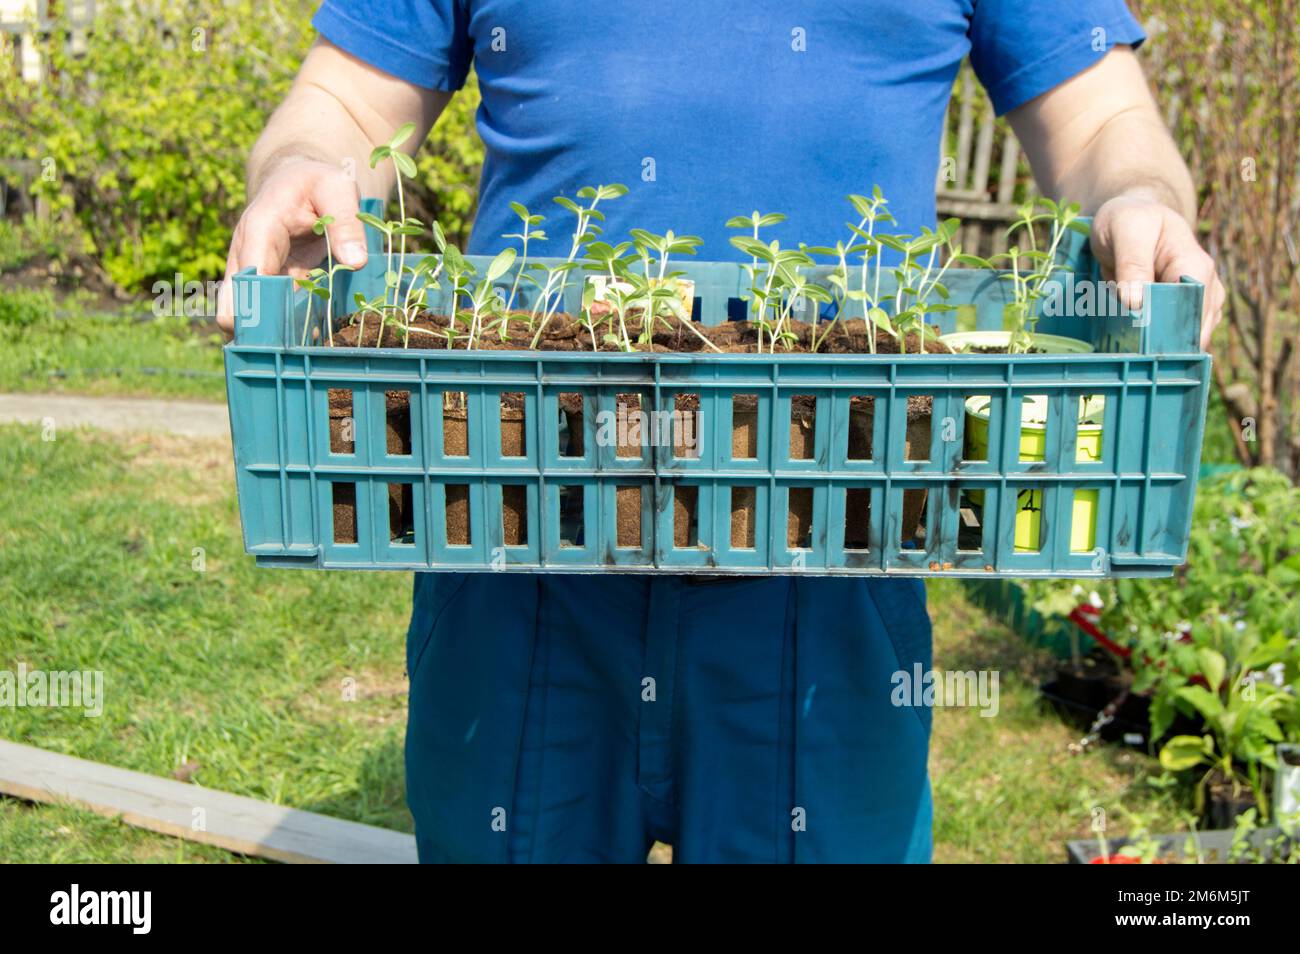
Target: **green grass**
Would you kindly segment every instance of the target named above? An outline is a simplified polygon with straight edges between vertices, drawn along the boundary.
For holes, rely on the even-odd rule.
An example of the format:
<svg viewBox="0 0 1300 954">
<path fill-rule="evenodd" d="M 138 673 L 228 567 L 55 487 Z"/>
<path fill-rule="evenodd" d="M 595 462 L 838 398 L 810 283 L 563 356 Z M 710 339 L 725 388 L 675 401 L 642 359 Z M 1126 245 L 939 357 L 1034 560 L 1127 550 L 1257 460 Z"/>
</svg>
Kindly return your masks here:
<svg viewBox="0 0 1300 954">
<path fill-rule="evenodd" d="M 67 433 L 51 444 L 40 441 L 37 428 L 0 427 L 0 533 L 0 669 L 103 670 L 105 705 L 103 716 L 91 719 L 74 709 L 18 708 L 0 709 L 0 737 L 162 776 L 195 762 L 194 783 L 402 830 L 412 828 L 403 798 L 401 754 L 405 698 L 403 636 L 411 580 L 404 575 L 259 571 L 242 552 L 228 461 L 223 444 Z M 15 810 L 8 804 L 0 816 L 4 860 L 46 860 L 51 849 L 45 809 Z M 88 815 L 73 827 L 81 843 L 91 843 L 103 823 Z M 206 572 L 191 569 L 195 546 L 205 549 Z M 346 679 L 355 680 L 357 701 L 344 701 Z M 146 854 L 159 850 L 148 838 L 135 843 Z"/>
<path fill-rule="evenodd" d="M 71 432 L 45 444 L 36 428 L 7 426 L 0 431 L 0 565 L 0 669 L 103 670 L 106 711 L 97 719 L 66 709 L 0 709 L 0 737 L 166 777 L 188 764 L 193 782 L 214 788 L 401 830 L 412 828 L 403 799 L 402 742 L 406 694 L 402 655 L 410 582 L 406 574 L 357 574 L 259 570 L 242 552 L 227 450 L 222 443 Z M 1059 861 L 1067 838 L 1084 836 L 1090 823 L 1077 792 L 1088 785 L 1100 800 L 1151 809 L 1172 827 L 1172 810 L 1142 782 L 1153 762 L 1116 747 L 1072 757 L 1065 747 L 1080 734 L 1040 707 L 1034 690 L 1049 660 L 965 601 L 959 584 L 941 580 L 931 586 L 937 662 L 950 669 L 998 669 L 1001 681 L 1000 716 L 986 720 L 974 710 L 937 709 L 932 760 L 936 808 L 937 861 Z M 0 798 L 0 861 L 239 861 L 226 853 L 135 830 L 67 806 L 35 806 Z M 205 548 L 206 571 L 191 569 L 195 546 Z M 344 701 L 344 679 L 355 679 L 357 701 Z"/>
<path fill-rule="evenodd" d="M 930 764 L 935 805 L 935 860 L 945 862 L 1062 862 L 1066 840 L 1090 837 L 1091 806 L 1101 805 L 1111 812 L 1111 825 L 1123 829 L 1113 818 L 1116 804 L 1147 816 L 1154 832 L 1182 829 L 1174 797 L 1152 784 L 1161 772 L 1155 760 L 1131 749 L 1105 745 L 1074 756 L 1069 749 L 1084 733 L 1066 724 L 1046 708 L 1036 691 L 1054 666 L 1050 653 L 1038 650 L 967 601 L 958 580 L 935 580 L 928 585 L 934 626 L 936 667 L 956 671 L 994 670 L 1000 674 L 998 716 L 984 719 L 975 708 L 936 708 Z"/>
<path fill-rule="evenodd" d="M 193 331 L 183 319 L 152 319 L 146 301 L 125 312 L 85 311 L 73 298 L 60 302 L 36 323 L 20 325 L 0 321 L 0 391 L 60 391 L 89 394 L 135 395 L 216 400 L 225 400 L 220 336 Z M 18 312 L 17 303 L 26 311 L 33 292 L 0 292 L 13 307 L 6 309 L 0 300 L 0 315 Z"/>
</svg>

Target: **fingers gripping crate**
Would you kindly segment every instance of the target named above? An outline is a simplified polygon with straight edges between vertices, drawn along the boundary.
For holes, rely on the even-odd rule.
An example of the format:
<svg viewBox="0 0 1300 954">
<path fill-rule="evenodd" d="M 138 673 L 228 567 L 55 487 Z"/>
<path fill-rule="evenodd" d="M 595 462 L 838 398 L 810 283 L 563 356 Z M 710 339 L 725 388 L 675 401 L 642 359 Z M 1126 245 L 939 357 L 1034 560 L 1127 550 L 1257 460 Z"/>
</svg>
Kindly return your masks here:
<svg viewBox="0 0 1300 954">
<path fill-rule="evenodd" d="M 848 355 L 646 354 L 301 347 L 306 307 L 287 278 L 241 274 L 236 280 L 237 337 L 225 352 L 240 511 L 247 551 L 265 565 L 337 568 L 761 574 L 768 573 L 1023 576 L 1167 575 L 1184 560 L 1205 414 L 1210 359 L 1197 348 L 1202 287 L 1192 282 L 1148 285 L 1142 316 L 1042 318 L 1038 330 L 1085 340 L 1098 350 L 1090 354 Z M 696 318 L 713 325 L 735 314 L 745 275 L 730 263 L 687 263 L 683 268 L 696 283 Z M 1007 287 L 994 273 L 969 271 L 948 281 L 953 296 L 980 327 L 1001 327 Z M 373 254 L 367 269 L 341 277 L 340 300 L 382 281 L 383 259 Z M 1079 242 L 1071 250 L 1079 276 L 1095 276 L 1095 265 Z M 1094 411 L 1086 433 L 1079 423 L 1081 405 Z M 1039 423 L 1022 426 L 1022 410 L 1031 405 Z M 971 417 L 972 398 L 987 414 Z M 984 436 L 970 440 L 973 419 Z"/>
</svg>

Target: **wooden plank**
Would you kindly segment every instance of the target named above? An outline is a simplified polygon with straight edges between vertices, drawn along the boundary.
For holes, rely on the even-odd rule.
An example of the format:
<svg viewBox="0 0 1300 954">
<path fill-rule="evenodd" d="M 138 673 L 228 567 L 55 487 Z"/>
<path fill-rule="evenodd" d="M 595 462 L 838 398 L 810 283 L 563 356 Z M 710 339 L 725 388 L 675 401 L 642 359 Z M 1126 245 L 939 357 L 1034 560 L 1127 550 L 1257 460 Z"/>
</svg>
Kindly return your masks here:
<svg viewBox="0 0 1300 954">
<path fill-rule="evenodd" d="M 973 133 L 973 102 L 977 93 L 972 69 L 963 69 L 961 76 L 961 100 L 959 112 L 958 144 L 957 149 L 957 178 L 956 187 L 963 190 L 967 187 L 967 175 L 970 164 Z"/>
<path fill-rule="evenodd" d="M 946 193 L 937 197 L 937 205 L 943 214 L 959 216 L 964 219 L 982 220 L 1008 223 L 1016 218 L 1016 205 L 996 203 L 988 201 L 952 199 Z"/>
<path fill-rule="evenodd" d="M 123 769 L 0 739 L 0 792 L 30 801 L 68 803 L 151 831 L 223 848 L 230 851 L 290 863 L 416 863 L 414 836 Z"/>
<path fill-rule="evenodd" d="M 997 196 L 997 202 L 1005 206 L 1012 206 L 1014 198 L 1018 170 L 1019 146 L 1013 131 L 1008 129 L 1003 137 Z M 990 238 L 990 252 L 995 255 L 1007 251 L 1008 241 L 1004 229 L 1000 227 L 992 230 Z"/>
</svg>

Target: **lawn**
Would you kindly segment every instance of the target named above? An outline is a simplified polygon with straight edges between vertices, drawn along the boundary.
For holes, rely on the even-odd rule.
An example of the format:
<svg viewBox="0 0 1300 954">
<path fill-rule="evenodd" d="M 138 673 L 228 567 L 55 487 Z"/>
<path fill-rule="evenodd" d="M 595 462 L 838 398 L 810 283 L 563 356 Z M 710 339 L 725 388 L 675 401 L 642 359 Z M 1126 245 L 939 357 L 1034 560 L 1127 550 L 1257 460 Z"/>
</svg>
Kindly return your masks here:
<svg viewBox="0 0 1300 954">
<path fill-rule="evenodd" d="M 105 672 L 105 712 L 99 719 L 60 709 L 0 709 L 0 737 L 163 776 L 173 774 L 210 787 L 401 830 L 412 827 L 403 800 L 402 741 L 405 717 L 403 636 L 410 581 L 405 574 L 356 574 L 258 570 L 242 552 L 227 447 L 220 442 L 69 432 L 43 443 L 37 428 L 3 426 L 0 434 L 0 536 L 0 668 L 95 669 Z M 1000 716 L 984 719 L 973 709 L 936 711 L 933 756 L 937 861 L 1058 861 L 1066 838 L 1086 833 L 1090 819 L 1078 794 L 1086 785 L 1101 802 L 1124 801 L 1174 823 L 1161 795 L 1143 782 L 1152 761 L 1115 747 L 1073 756 L 1066 748 L 1079 734 L 1041 708 L 1034 689 L 1049 660 L 965 601 L 960 584 L 944 580 L 931 586 L 938 665 L 959 670 L 994 668 L 1001 672 Z M 228 861 L 227 853 L 141 832 L 68 807 L 33 806 L 0 798 L 0 841 L 5 861 Z M 202 548 L 203 571 L 195 570 L 196 548 Z"/>
<path fill-rule="evenodd" d="M 78 301 L 75 297 L 55 298 L 46 293 L 22 289 L 0 290 L 0 333 L 5 337 L 0 352 L 0 392 L 27 391 L 64 391 L 86 394 L 140 395 L 223 401 L 225 392 L 220 338 L 214 326 L 192 325 L 186 318 L 154 318 L 147 300 L 118 308 Z"/>
</svg>

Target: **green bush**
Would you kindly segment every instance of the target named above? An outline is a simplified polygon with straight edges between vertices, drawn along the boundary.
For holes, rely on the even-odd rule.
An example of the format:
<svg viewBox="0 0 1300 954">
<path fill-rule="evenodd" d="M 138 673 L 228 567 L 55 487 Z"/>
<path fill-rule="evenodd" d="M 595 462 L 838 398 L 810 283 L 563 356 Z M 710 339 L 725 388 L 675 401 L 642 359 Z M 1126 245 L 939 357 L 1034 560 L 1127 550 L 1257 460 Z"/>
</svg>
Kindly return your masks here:
<svg viewBox="0 0 1300 954">
<path fill-rule="evenodd" d="M 80 223 L 70 217 L 51 216 L 43 219 L 27 214 L 20 223 L 0 218 L 0 273 L 17 270 L 30 262 L 54 262 L 63 265 L 88 253 L 90 249 Z"/>
<path fill-rule="evenodd" d="M 57 209 L 69 209 L 84 229 L 108 276 L 124 288 L 140 290 L 180 272 L 188 281 L 221 277 L 231 232 L 244 203 L 244 162 L 268 115 L 285 94 L 314 34 L 309 22 L 314 0 L 287 0 L 273 9 L 252 0 L 201 0 L 181 6 L 126 0 L 118 4 L 101 4 L 84 54 L 72 55 L 58 28 L 41 45 L 53 77 L 40 84 L 24 83 L 14 70 L 0 70 L 0 158 L 36 159 L 43 174 L 36 184 Z M 440 218 L 449 233 L 462 239 L 472 218 L 481 147 L 472 129 L 477 92 L 472 88 L 456 100 L 420 159 L 420 213 Z"/>
<path fill-rule="evenodd" d="M 53 296 L 46 290 L 11 289 L 13 290 L 0 290 L 0 327 L 9 328 L 26 328 L 50 317 L 54 308 Z"/>
</svg>

